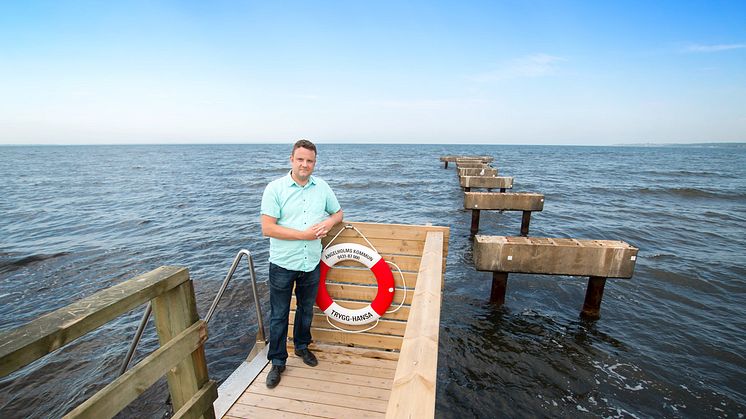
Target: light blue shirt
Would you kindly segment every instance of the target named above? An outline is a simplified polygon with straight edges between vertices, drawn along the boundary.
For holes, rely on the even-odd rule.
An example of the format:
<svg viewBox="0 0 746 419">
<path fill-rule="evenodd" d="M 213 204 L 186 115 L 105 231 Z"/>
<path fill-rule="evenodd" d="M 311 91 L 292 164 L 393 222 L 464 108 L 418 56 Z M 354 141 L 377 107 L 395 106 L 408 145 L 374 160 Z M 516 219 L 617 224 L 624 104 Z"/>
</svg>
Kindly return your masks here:
<svg viewBox="0 0 746 419">
<path fill-rule="evenodd" d="M 324 220 L 331 214 L 338 212 L 341 208 L 335 195 L 327 183 L 319 177 L 310 176 L 308 183 L 304 186 L 298 185 L 289 174 L 271 182 L 267 186 L 263 194 L 261 206 L 261 214 L 270 216 L 277 219 L 277 225 L 303 231 Z M 322 249 L 321 240 L 285 240 L 270 238 L 270 262 L 289 270 L 308 272 L 312 271 L 319 262 Z"/>
</svg>

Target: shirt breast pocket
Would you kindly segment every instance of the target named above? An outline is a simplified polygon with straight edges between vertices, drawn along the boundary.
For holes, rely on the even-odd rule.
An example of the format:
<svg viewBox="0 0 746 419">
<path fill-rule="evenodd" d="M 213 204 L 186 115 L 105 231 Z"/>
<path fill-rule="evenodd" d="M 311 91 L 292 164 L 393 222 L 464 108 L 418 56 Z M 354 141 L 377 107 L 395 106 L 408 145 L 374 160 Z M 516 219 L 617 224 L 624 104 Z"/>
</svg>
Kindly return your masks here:
<svg viewBox="0 0 746 419">
<path fill-rule="evenodd" d="M 312 199 L 311 202 L 310 209 L 311 213 L 314 218 L 313 222 L 316 223 L 321 221 L 325 218 L 327 214 L 325 210 L 325 204 L 324 200 L 320 199 L 319 200 L 317 196 L 316 199 Z"/>
</svg>

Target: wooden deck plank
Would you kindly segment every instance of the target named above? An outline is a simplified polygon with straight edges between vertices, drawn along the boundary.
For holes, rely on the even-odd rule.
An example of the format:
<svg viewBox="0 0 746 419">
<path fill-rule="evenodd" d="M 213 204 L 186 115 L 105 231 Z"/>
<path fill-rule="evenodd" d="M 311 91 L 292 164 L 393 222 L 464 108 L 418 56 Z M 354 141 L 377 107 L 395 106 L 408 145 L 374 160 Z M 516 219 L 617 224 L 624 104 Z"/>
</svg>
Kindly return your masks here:
<svg viewBox="0 0 746 419">
<path fill-rule="evenodd" d="M 390 390 L 364 386 L 342 385 L 338 383 L 322 379 L 314 379 L 292 376 L 283 376 L 280 385 L 285 387 L 311 389 L 328 388 L 333 388 L 333 391 L 342 394 L 379 400 L 388 400 L 390 394 Z M 261 373 L 256 380 L 259 385 L 266 381 L 267 373 Z"/>
<path fill-rule="evenodd" d="M 325 381 L 347 385 L 352 384 L 382 389 L 390 389 L 393 383 L 393 378 L 386 378 L 366 376 L 361 376 L 335 372 L 325 372 L 323 376 Z M 288 368 L 282 374 L 283 377 L 288 376 L 313 379 L 318 379 L 319 375 L 318 371 L 308 368 L 292 367 L 294 368 Z M 265 385 L 264 382 L 255 381 L 252 385 Z"/>
<path fill-rule="evenodd" d="M 325 245 L 331 240 L 344 225 L 352 224 L 374 244 L 380 239 L 396 239 L 417 240 L 424 243 L 428 231 L 441 231 L 447 236 L 449 232 L 449 227 L 413 225 L 393 224 L 385 224 L 358 222 L 344 222 L 332 228 L 325 239 L 321 241 Z M 342 238 L 346 239 L 350 237 L 359 237 L 358 233 L 351 229 L 347 229 L 340 234 L 335 243 Z"/>
<path fill-rule="evenodd" d="M 240 412 L 239 407 L 245 405 L 254 406 L 258 406 L 287 412 L 333 418 L 380 418 L 385 417 L 383 413 L 343 407 L 327 405 L 313 402 L 303 401 L 247 392 L 242 397 L 234 406 L 230 413 L 244 417 Z"/>
<path fill-rule="evenodd" d="M 402 271 L 409 272 L 417 272 L 419 268 L 421 257 L 418 255 L 399 255 L 382 252 L 380 254 L 384 260 L 395 263 Z M 335 267 L 350 266 L 361 266 L 357 261 L 341 261 L 336 264 Z M 391 267 L 393 271 L 395 268 Z"/>
<path fill-rule="evenodd" d="M 370 358 L 363 356 L 352 356 L 348 354 L 343 354 L 331 352 L 319 351 L 314 351 L 317 357 L 320 361 L 333 362 L 341 364 L 346 364 L 370 367 L 381 369 L 396 370 L 398 361 L 394 360 Z"/>
<path fill-rule="evenodd" d="M 278 397 L 294 400 L 316 403 L 323 405 L 367 411 L 371 411 L 385 413 L 388 404 L 388 400 L 380 400 L 338 393 L 336 388 L 344 386 L 326 387 L 307 388 L 289 387 L 282 380 L 279 386 L 272 389 L 260 385 L 249 387 L 249 393 Z"/>
<path fill-rule="evenodd" d="M 308 347 L 315 352 L 319 351 L 320 352 L 348 355 L 356 357 L 391 360 L 398 362 L 399 357 L 399 353 L 395 351 L 352 347 L 346 346 L 332 345 L 315 342 L 312 342 Z M 288 347 L 292 349 L 292 342 L 288 342 Z"/>
<path fill-rule="evenodd" d="M 336 300 L 337 298 L 344 299 L 367 301 L 369 302 L 373 300 L 378 292 L 378 288 L 375 286 L 351 285 L 347 284 L 329 283 L 326 284 L 329 295 Z M 400 288 L 395 288 L 393 300 L 398 306 L 404 296 L 404 304 L 411 304 L 412 297 L 414 293 L 412 290 L 407 290 L 405 295 L 405 290 Z"/>
<path fill-rule="evenodd" d="M 384 253 L 388 253 L 401 255 L 420 256 L 424 247 L 424 242 L 420 240 L 386 239 L 375 239 L 375 249 L 379 254 Z M 353 237 L 348 237 L 342 238 L 341 236 L 332 244 L 334 245 L 342 243 L 356 243 L 370 248 L 370 246 L 366 240 L 359 236 Z"/>
<path fill-rule="evenodd" d="M 380 320 L 374 328 L 370 330 L 371 333 L 386 334 L 394 336 L 404 336 L 404 332 L 406 327 L 406 322 L 391 320 Z M 330 327 L 325 314 L 321 312 L 315 312 L 312 323 L 312 328 L 319 328 L 330 329 Z M 346 330 L 364 330 L 372 326 L 374 324 L 355 325 L 351 325 L 339 323 L 332 320 L 333 324 Z M 291 310 L 290 314 L 289 325 L 294 325 L 295 310 Z"/>
<path fill-rule="evenodd" d="M 386 369 L 380 369 L 364 366 L 332 362 L 321 362 L 315 367 L 306 366 L 298 356 L 290 356 L 287 360 L 286 364 L 288 367 L 307 368 L 312 368 L 322 376 L 327 372 L 333 372 L 344 373 L 350 375 L 384 378 L 394 378 L 394 370 Z"/>
<path fill-rule="evenodd" d="M 397 350 L 401 349 L 402 337 L 379 334 L 368 333 L 368 332 L 353 334 L 343 332 L 332 329 L 313 328 L 312 333 L 314 340 L 320 342 L 359 346 L 371 348 Z M 289 327 L 288 336 L 292 338 L 292 328 Z"/>
<path fill-rule="evenodd" d="M 261 418 L 280 419 L 291 419 L 322 418 L 319 416 L 313 416 L 306 414 L 300 414 L 291 412 L 287 412 L 255 406 L 243 405 L 239 405 L 235 411 L 235 414 L 227 414 L 222 418 L 227 419 Z"/>
<path fill-rule="evenodd" d="M 329 271 L 326 278 L 327 283 L 334 282 L 343 282 L 370 285 L 377 285 L 377 281 L 375 276 L 372 271 L 359 264 L 354 267 L 340 267 L 336 266 Z M 417 272 L 404 272 L 400 275 L 396 268 L 390 267 L 394 278 L 395 286 L 400 288 L 405 286 L 411 290 L 416 286 L 417 276 Z M 402 276 L 404 277 L 402 281 Z"/>
<path fill-rule="evenodd" d="M 385 320 L 407 320 L 409 315 L 410 306 L 405 304 L 395 312 L 391 313 L 387 313 L 381 318 Z M 371 303 L 369 302 L 354 301 L 343 299 L 335 299 L 335 302 L 344 307 L 354 309 L 365 307 Z M 291 300 L 291 310 L 295 311 L 296 303 L 295 296 L 293 296 Z M 395 302 L 388 310 L 394 310 L 399 306 L 399 302 Z M 314 313 L 324 313 L 317 308 L 319 307 L 314 305 Z M 291 322 L 292 320 L 292 314 L 291 316 Z"/>
</svg>

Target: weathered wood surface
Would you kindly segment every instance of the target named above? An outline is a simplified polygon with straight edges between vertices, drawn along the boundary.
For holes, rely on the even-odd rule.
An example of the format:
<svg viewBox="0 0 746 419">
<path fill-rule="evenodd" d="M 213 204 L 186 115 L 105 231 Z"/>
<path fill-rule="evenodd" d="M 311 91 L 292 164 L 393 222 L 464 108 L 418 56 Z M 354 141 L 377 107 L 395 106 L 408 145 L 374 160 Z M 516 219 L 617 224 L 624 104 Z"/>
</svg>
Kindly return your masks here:
<svg viewBox="0 0 746 419">
<path fill-rule="evenodd" d="M 403 336 L 398 336 L 387 334 L 377 333 L 373 330 L 362 333 L 347 333 L 334 329 L 328 325 L 325 327 L 312 327 L 312 334 L 314 341 L 321 343 L 347 345 L 381 350 L 400 350 Z M 294 333 L 292 324 L 293 318 L 291 317 L 291 324 L 288 331 L 288 337 L 292 338 Z M 353 329 L 348 325 L 338 325 L 345 329 Z"/>
<path fill-rule="evenodd" d="M 457 169 L 457 173 L 459 177 L 464 176 L 493 176 L 493 177 L 498 175 L 498 169 L 490 167 L 483 167 L 481 168 L 465 168 Z"/>
<path fill-rule="evenodd" d="M 457 169 L 470 168 L 487 168 L 491 167 L 488 164 L 474 161 L 468 161 L 464 162 L 460 161 L 456 163 L 456 167 Z"/>
<path fill-rule="evenodd" d="M 185 268 L 164 266 L 99 292 L 72 304 L 45 315 L 17 329 L 0 334 L 0 376 L 4 376 L 51 352 L 80 337 L 124 313 L 175 287 L 189 279 L 188 272 Z"/>
<path fill-rule="evenodd" d="M 324 246 L 346 225 L 350 225 L 354 226 L 378 247 L 377 239 L 389 239 L 424 242 L 428 232 L 433 231 L 439 231 L 443 232 L 446 242 L 444 246 L 446 252 L 448 249 L 447 242 L 449 235 L 449 227 L 417 225 L 389 224 L 358 222 L 345 222 L 339 224 L 332 229 L 322 241 Z M 349 241 L 342 239 L 359 237 L 358 233 L 351 229 L 345 229 L 333 243 L 341 243 Z M 421 257 L 422 248 L 420 247 L 418 251 L 413 253 Z M 379 249 L 379 254 L 387 253 Z"/>
<path fill-rule="evenodd" d="M 443 235 L 439 233 L 429 233 L 422 260 L 418 284 L 410 310 L 410 317 L 406 329 L 390 397 L 386 411 L 386 418 L 434 418 L 438 347 L 439 325 L 442 285 L 441 280 L 443 245 Z"/>
<path fill-rule="evenodd" d="M 622 241 L 600 240 L 582 240 L 557 238 L 513 237 L 476 235 L 473 252 L 476 270 L 516 273 L 527 273 L 557 275 L 590 276 L 620 278 L 631 278 L 634 270 L 638 249 Z"/>
<path fill-rule="evenodd" d="M 409 313 L 409 305 L 403 305 L 400 309 L 392 313 L 387 313 L 381 318 L 385 320 L 407 320 Z M 354 309 L 362 308 L 370 304 L 370 301 L 356 301 L 344 299 L 335 299 L 335 302 L 347 308 Z M 291 300 L 291 310 L 295 310 L 296 304 L 295 296 L 293 296 Z M 322 313 L 317 306 L 314 306 L 314 314 Z M 392 304 L 393 308 L 398 307 L 399 302 L 395 301 Z M 290 316 L 292 320 L 293 313 L 291 311 Z"/>
<path fill-rule="evenodd" d="M 152 304 L 154 316 L 154 322 L 161 346 L 165 345 L 184 330 L 199 321 L 192 281 L 187 281 L 179 286 L 153 299 Z M 209 380 L 205 355 L 203 346 L 199 346 L 185 359 L 169 370 L 167 378 L 172 403 L 174 410 L 178 410 L 187 404 L 190 399 L 206 385 Z M 204 415 L 205 419 L 215 417 L 212 407 Z"/>
<path fill-rule="evenodd" d="M 536 193 L 507 193 L 485 192 L 464 192 L 464 209 L 494 210 L 523 211 L 542 211 L 544 204 L 544 195 Z"/>
<path fill-rule="evenodd" d="M 376 285 L 377 281 L 374 274 L 367 268 L 362 269 L 355 267 L 344 269 L 335 264 L 335 267 L 328 272 L 327 277 L 327 281 L 368 285 Z M 412 288 L 416 285 L 417 273 L 409 271 L 402 271 L 401 275 L 394 267 L 390 266 L 393 274 L 396 286 L 401 288 L 405 283 L 407 287 Z M 402 281 L 402 274 L 404 278 Z"/>
<path fill-rule="evenodd" d="M 210 379 L 180 410 L 176 411 L 171 419 L 198 419 L 202 417 L 204 412 L 209 409 L 213 409 L 213 403 L 217 398 L 217 383 Z"/>
<path fill-rule="evenodd" d="M 513 187 L 513 177 L 502 177 L 480 176 L 463 176 L 459 178 L 460 180 L 460 186 L 466 188 L 508 189 Z"/>
<path fill-rule="evenodd" d="M 68 418 L 90 418 L 94 419 L 114 416 L 171 369 L 203 344 L 207 338 L 206 323 L 199 321 L 180 333 L 171 340 L 98 392 L 93 396 L 63 417 Z"/>
<path fill-rule="evenodd" d="M 452 155 L 447 155 L 439 157 L 441 162 L 455 162 L 458 160 L 478 160 L 482 162 L 487 163 L 494 161 L 494 158 L 490 156 L 474 156 Z"/>
</svg>

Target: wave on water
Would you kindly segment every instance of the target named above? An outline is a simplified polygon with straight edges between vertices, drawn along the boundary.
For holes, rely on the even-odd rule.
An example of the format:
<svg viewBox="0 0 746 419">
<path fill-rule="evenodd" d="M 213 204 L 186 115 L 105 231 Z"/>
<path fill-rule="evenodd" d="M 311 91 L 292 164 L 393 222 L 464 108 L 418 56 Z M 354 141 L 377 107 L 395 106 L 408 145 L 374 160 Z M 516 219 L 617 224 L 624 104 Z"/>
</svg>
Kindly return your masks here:
<svg viewBox="0 0 746 419">
<path fill-rule="evenodd" d="M 47 254 L 23 255 L 15 253 L 0 253 L 0 273 L 9 273 L 25 267 L 30 267 L 37 263 L 46 261 L 69 255 L 73 252 L 57 252 L 59 253 Z"/>
<path fill-rule="evenodd" d="M 642 195 L 647 195 L 658 196 L 665 195 L 686 198 L 713 198 L 731 200 L 738 200 L 738 201 L 746 199 L 746 192 L 724 192 L 705 190 L 697 188 L 684 187 L 656 188 L 644 187 L 636 190 L 636 192 Z"/>
</svg>

